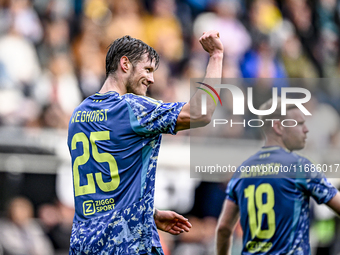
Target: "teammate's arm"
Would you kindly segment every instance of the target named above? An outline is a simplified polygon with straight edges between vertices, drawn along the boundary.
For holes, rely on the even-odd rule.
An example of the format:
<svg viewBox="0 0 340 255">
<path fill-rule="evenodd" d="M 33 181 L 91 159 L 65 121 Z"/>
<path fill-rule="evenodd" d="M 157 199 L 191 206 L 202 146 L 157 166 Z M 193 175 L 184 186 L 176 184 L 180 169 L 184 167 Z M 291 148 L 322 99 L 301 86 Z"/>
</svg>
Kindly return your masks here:
<svg viewBox="0 0 340 255">
<path fill-rule="evenodd" d="M 207 114 L 202 116 L 201 112 L 201 108 L 200 104 L 201 100 L 201 95 L 206 92 L 201 90 L 197 90 L 193 97 L 192 97 L 188 103 L 184 105 L 179 115 L 178 114 L 177 122 L 175 130 L 176 132 L 181 130 L 190 129 L 190 122 L 192 127 L 199 127 L 207 125 L 210 121 L 213 113 L 215 109 L 215 105 L 213 101 L 210 97 L 207 97 Z M 208 64 L 206 69 L 206 73 L 205 78 L 215 78 L 220 79 L 222 75 L 223 50 L 223 46 L 217 31 L 210 31 L 203 34 L 199 40 L 204 50 L 208 52 L 210 56 Z M 218 92 L 220 90 L 216 89 Z"/>
<path fill-rule="evenodd" d="M 156 209 L 154 214 L 154 218 L 156 225 L 158 229 L 169 233 L 175 235 L 176 235 L 180 234 L 184 232 L 189 232 L 189 231 L 192 226 L 188 219 L 177 213 L 172 211 L 161 211 Z"/>
<path fill-rule="evenodd" d="M 340 215 L 340 194 L 338 191 L 337 193 L 331 200 L 326 203 L 330 208 L 336 212 L 339 217 Z"/>
<path fill-rule="evenodd" d="M 308 172 L 309 176 L 308 174 L 309 179 L 307 180 L 306 185 L 308 191 L 318 204 L 325 204 L 328 206 L 336 213 L 340 216 L 340 194 L 338 190 L 330 183 L 329 183 L 327 179 L 323 173 L 317 173 L 317 175 L 312 178 L 311 178 L 310 174 L 312 173 Z M 313 164 L 311 163 L 309 162 L 309 164 Z"/>
<path fill-rule="evenodd" d="M 226 199 L 224 203 L 222 212 L 219 219 L 217 227 L 217 232 L 216 237 L 217 235 L 216 245 L 217 251 L 217 255 L 223 255 L 230 254 L 231 245 L 232 241 L 232 235 L 237 222 L 239 218 L 239 208 L 237 204 L 236 204 L 232 201 L 228 199 Z"/>
</svg>

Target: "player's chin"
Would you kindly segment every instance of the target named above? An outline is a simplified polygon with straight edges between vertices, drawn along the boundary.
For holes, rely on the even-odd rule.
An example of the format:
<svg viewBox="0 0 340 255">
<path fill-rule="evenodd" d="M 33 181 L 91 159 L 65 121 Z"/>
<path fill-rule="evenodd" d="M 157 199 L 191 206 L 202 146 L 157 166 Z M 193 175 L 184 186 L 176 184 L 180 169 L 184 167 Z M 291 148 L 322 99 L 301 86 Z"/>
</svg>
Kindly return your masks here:
<svg viewBox="0 0 340 255">
<path fill-rule="evenodd" d="M 147 86 L 146 88 L 142 90 L 142 95 L 145 96 L 146 96 L 147 90 Z"/>
<path fill-rule="evenodd" d="M 304 149 L 305 145 L 305 141 L 302 142 L 298 145 L 296 146 L 295 150 L 300 150 Z"/>
<path fill-rule="evenodd" d="M 137 91 L 136 90 L 135 94 L 141 96 L 146 96 L 146 93 L 147 89 L 143 90 L 144 89 L 141 89 Z"/>
</svg>

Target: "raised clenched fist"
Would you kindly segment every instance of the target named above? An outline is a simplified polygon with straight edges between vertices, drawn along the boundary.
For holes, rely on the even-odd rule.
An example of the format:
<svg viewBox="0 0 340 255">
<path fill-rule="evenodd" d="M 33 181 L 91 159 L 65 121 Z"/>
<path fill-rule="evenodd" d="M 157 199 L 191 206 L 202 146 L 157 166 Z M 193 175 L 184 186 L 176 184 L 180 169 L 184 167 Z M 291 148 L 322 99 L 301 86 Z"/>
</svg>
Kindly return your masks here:
<svg viewBox="0 0 340 255">
<path fill-rule="evenodd" d="M 220 39 L 219 32 L 212 30 L 213 31 L 204 32 L 202 36 L 200 37 L 199 41 L 206 52 L 207 51 L 210 55 L 211 56 L 215 54 L 223 54 L 223 47 L 222 43 Z"/>
</svg>

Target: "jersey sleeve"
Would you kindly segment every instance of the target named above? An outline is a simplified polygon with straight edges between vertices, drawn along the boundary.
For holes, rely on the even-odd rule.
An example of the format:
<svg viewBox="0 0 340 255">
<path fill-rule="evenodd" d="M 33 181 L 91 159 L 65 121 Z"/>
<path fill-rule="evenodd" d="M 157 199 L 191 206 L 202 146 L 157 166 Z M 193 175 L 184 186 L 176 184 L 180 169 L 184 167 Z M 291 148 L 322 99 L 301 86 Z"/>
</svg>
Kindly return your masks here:
<svg viewBox="0 0 340 255">
<path fill-rule="evenodd" d="M 312 196 L 318 204 L 326 203 L 332 199 L 337 193 L 338 191 L 327 179 L 323 173 L 315 171 L 313 172 L 309 171 L 305 171 L 305 188 L 307 191 L 308 195 Z M 312 163 L 308 160 L 303 158 L 302 163 L 303 161 L 303 166 L 308 165 L 312 166 Z"/>
<path fill-rule="evenodd" d="M 336 194 L 337 190 L 332 184 L 328 182 L 327 178 L 322 175 L 319 176 L 315 178 L 313 178 L 307 179 L 307 189 L 312 197 L 313 197 L 318 204 L 326 203 L 332 199 Z"/>
<path fill-rule="evenodd" d="M 236 204 L 238 204 L 238 201 L 235 190 L 236 183 L 236 179 L 232 178 L 229 182 L 227 186 L 226 193 L 226 199 L 228 199 L 232 201 Z"/>
<path fill-rule="evenodd" d="M 164 103 L 145 96 L 139 96 L 132 94 L 126 94 L 126 101 L 129 109 L 130 121 L 131 125 L 133 129 L 137 134 L 144 135 L 151 135 L 163 133 L 176 134 L 175 129 L 177 121 L 177 118 L 185 103 L 184 102 L 170 103 Z"/>
</svg>

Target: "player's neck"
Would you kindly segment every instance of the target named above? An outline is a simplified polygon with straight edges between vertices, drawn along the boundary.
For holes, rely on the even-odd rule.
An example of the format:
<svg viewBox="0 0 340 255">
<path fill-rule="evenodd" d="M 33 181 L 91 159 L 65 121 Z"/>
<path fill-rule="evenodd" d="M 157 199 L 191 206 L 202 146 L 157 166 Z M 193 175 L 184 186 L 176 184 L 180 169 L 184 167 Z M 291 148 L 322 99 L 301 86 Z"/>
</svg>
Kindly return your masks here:
<svg viewBox="0 0 340 255">
<path fill-rule="evenodd" d="M 277 146 L 281 147 L 285 149 L 287 149 L 282 140 L 278 137 L 272 138 L 274 137 L 267 137 L 265 143 L 265 145 L 263 146 L 268 147 Z"/>
<path fill-rule="evenodd" d="M 114 77 L 111 74 L 105 81 L 101 89 L 100 89 L 99 93 L 103 94 L 111 91 L 115 91 L 116 92 L 120 94 L 118 95 L 122 95 L 126 93 L 126 88 L 124 83 L 121 79 Z"/>
</svg>

